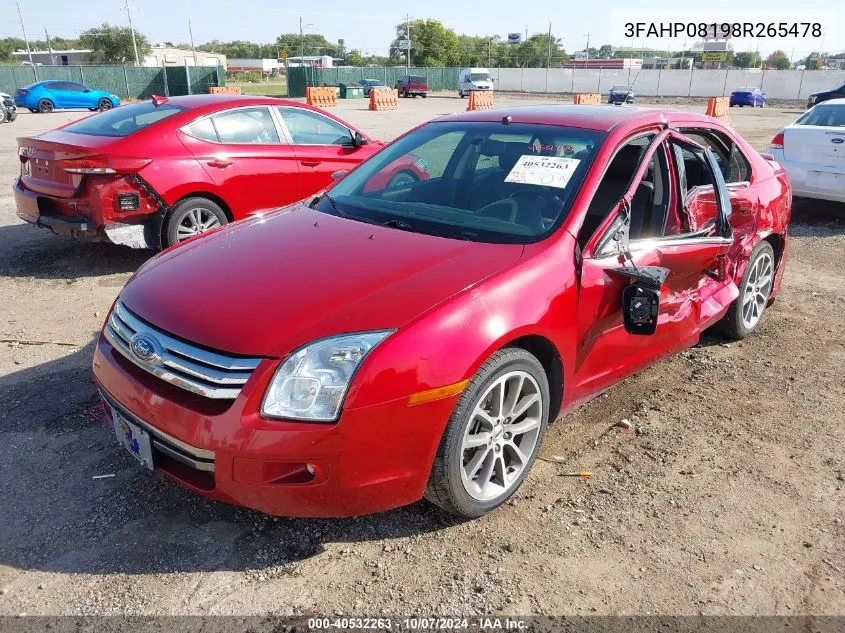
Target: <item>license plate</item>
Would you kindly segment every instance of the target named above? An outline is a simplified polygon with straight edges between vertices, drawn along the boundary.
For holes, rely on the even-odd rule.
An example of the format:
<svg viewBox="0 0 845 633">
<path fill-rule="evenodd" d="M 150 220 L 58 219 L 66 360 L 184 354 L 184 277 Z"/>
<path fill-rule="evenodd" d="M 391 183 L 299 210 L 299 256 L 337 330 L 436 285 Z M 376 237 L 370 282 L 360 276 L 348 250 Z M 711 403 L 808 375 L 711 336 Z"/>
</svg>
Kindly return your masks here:
<svg viewBox="0 0 845 633">
<path fill-rule="evenodd" d="M 129 453 L 149 470 L 154 470 L 151 446 L 150 435 L 144 430 L 137 425 L 129 421 L 118 412 L 112 409 L 114 427 L 117 439 Z"/>
<path fill-rule="evenodd" d="M 832 190 L 836 191 L 845 190 L 845 174 L 841 174 L 828 172 L 812 171 L 808 172 L 807 182 L 809 186 L 827 190 Z"/>
</svg>

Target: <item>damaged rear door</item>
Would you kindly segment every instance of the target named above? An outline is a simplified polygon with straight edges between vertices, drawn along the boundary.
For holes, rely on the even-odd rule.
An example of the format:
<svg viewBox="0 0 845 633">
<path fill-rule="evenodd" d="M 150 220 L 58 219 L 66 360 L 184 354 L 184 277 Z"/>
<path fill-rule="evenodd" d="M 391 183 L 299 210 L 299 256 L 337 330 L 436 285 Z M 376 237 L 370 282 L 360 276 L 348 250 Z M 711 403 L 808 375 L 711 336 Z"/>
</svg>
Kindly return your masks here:
<svg viewBox="0 0 845 633">
<path fill-rule="evenodd" d="M 725 272 L 725 257 L 733 242 L 730 221 L 730 197 L 713 153 L 670 128 L 656 136 L 643 156 L 631 185 L 611 216 L 586 245 L 580 264 L 577 364 L 574 374 L 575 399 L 581 401 L 661 358 L 696 343 L 702 330 L 722 316 L 739 292 Z M 696 165 L 696 183 L 689 182 L 686 171 L 689 165 Z M 658 201 L 656 191 L 662 192 Z"/>
</svg>

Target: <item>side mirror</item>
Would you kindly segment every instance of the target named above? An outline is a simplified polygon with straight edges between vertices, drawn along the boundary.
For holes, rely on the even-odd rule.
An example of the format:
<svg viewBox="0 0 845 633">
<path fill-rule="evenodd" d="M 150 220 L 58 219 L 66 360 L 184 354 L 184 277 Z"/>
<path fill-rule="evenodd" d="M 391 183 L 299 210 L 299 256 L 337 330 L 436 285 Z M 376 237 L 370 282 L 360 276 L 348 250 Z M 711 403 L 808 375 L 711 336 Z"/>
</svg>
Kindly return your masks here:
<svg viewBox="0 0 845 633">
<path fill-rule="evenodd" d="M 660 291 L 662 286 L 669 273 L 669 269 L 658 267 L 631 267 L 615 268 L 609 271 L 633 281 L 622 290 L 622 307 L 624 328 L 630 333 L 637 335 L 652 335 L 656 330 L 659 315 Z"/>
<path fill-rule="evenodd" d="M 348 170 L 337 170 L 331 174 L 331 177 L 333 181 L 338 181 L 345 177 L 348 172 Z"/>
<path fill-rule="evenodd" d="M 367 144 L 367 141 L 359 131 L 355 131 L 352 136 L 352 146 L 357 148 Z"/>
</svg>

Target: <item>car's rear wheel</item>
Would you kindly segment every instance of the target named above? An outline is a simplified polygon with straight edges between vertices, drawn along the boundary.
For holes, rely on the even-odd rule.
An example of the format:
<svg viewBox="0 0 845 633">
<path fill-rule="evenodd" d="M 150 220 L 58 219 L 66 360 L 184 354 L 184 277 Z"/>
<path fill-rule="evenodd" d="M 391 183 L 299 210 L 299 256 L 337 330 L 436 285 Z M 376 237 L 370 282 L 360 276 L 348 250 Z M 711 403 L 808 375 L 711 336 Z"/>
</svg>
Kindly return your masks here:
<svg viewBox="0 0 845 633">
<path fill-rule="evenodd" d="M 38 104 L 38 111 L 42 113 L 49 113 L 54 110 L 54 106 L 53 102 L 48 99 L 41 99 Z"/>
<path fill-rule="evenodd" d="M 228 223 L 228 219 L 222 208 L 210 199 L 199 197 L 185 199 L 174 207 L 168 215 L 165 225 L 164 235 L 165 247 L 172 245 Z"/>
<path fill-rule="evenodd" d="M 742 277 L 739 287 L 739 295 L 720 322 L 717 327 L 726 337 L 737 340 L 747 337 L 759 326 L 764 311 L 769 302 L 775 275 L 775 263 L 774 252 L 770 244 L 764 241 L 758 244 L 753 251 Z"/>
<path fill-rule="evenodd" d="M 390 188 L 410 185 L 419 181 L 419 178 L 412 172 L 408 170 L 401 170 L 395 174 L 389 179 L 387 187 Z"/>
<path fill-rule="evenodd" d="M 101 98 L 98 103 L 98 110 L 101 111 L 109 110 L 113 108 L 113 104 L 111 100 L 106 98 Z"/>
<path fill-rule="evenodd" d="M 550 397 L 548 382 L 542 366 L 535 356 L 520 348 L 506 348 L 493 354 L 473 376 L 454 409 L 438 449 L 424 496 L 451 514 L 471 518 L 481 516 L 507 501 L 521 485 L 534 462 L 548 423 Z"/>
<path fill-rule="evenodd" d="M 36 108 L 29 108 L 29 111 L 32 113 L 37 113 L 40 111 Z"/>
</svg>

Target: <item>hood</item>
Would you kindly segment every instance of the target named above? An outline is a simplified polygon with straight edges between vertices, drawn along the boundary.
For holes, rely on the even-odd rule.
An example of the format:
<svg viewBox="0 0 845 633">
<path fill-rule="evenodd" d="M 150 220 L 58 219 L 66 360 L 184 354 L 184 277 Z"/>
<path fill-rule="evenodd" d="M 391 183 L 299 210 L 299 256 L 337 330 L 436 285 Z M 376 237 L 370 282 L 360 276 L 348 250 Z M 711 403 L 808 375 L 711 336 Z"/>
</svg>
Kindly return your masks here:
<svg viewBox="0 0 845 633">
<path fill-rule="evenodd" d="M 142 266 L 120 294 L 127 308 L 159 328 L 195 343 L 228 352 L 256 356 L 280 356 L 305 343 L 321 337 L 355 331 L 398 328 L 438 304 L 520 259 L 522 245 L 477 243 L 406 232 L 332 216 L 299 205 L 234 224 L 160 254 Z"/>
</svg>

